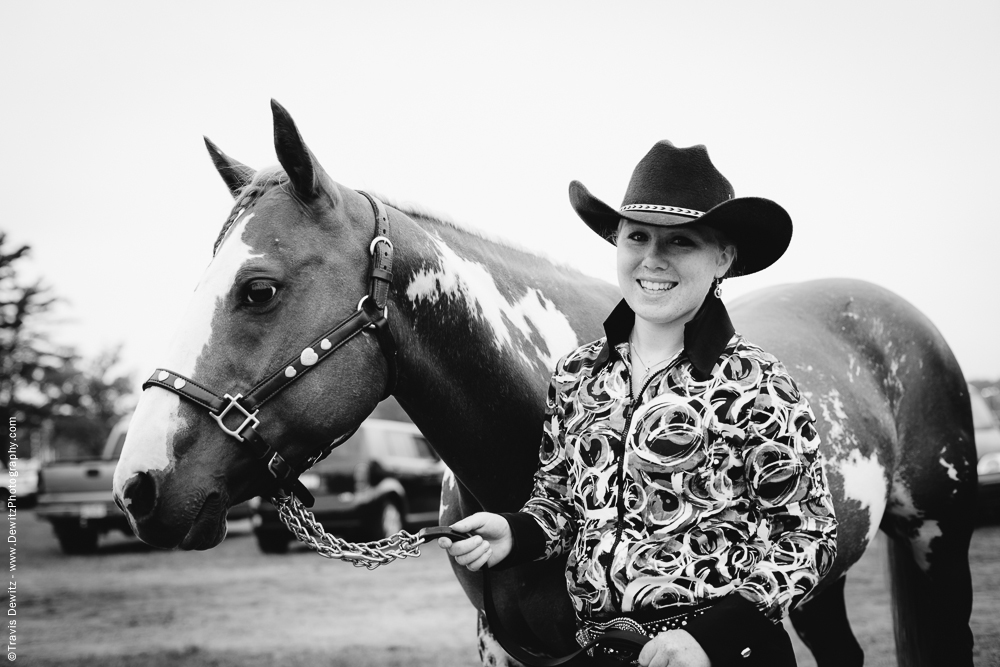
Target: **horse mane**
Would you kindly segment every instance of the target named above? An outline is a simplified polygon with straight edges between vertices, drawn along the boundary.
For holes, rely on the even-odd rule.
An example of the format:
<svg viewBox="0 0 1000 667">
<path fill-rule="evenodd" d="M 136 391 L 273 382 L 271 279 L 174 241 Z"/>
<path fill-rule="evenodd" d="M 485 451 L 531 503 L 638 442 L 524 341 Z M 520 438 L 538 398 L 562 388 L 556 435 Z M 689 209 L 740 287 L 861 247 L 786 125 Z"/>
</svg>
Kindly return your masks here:
<svg viewBox="0 0 1000 667">
<path fill-rule="evenodd" d="M 253 179 L 244 186 L 235 197 L 235 201 L 229 217 L 223 225 L 213 247 L 213 257 L 214 257 L 235 221 L 240 217 L 241 213 L 251 206 L 261 195 L 275 187 L 283 187 L 289 180 L 287 175 L 280 166 L 273 166 L 258 170 L 254 175 Z"/>
<path fill-rule="evenodd" d="M 411 218 L 437 225 L 449 227 L 462 234 L 474 237 L 498 246 L 539 259 L 561 269 L 579 273 L 579 269 L 563 261 L 555 259 L 544 252 L 524 246 L 512 240 L 457 221 L 445 214 L 435 212 L 417 203 L 399 201 L 381 193 L 371 192 L 371 194 L 387 205 L 398 210 Z"/>
<path fill-rule="evenodd" d="M 462 234 L 467 235 L 510 250 L 539 259 L 561 269 L 579 273 L 579 269 L 552 257 L 541 251 L 524 246 L 507 238 L 456 221 L 446 214 L 442 214 L 420 204 L 396 199 L 383 193 L 372 191 L 371 194 L 387 205 L 398 210 L 411 218 L 436 225 L 449 227 Z M 223 225 L 213 247 L 213 258 L 232 226 L 244 211 L 252 205 L 261 196 L 275 187 L 283 188 L 289 181 L 287 174 L 279 164 L 261 169 L 254 174 L 254 178 L 239 191 L 229 217 Z"/>
</svg>

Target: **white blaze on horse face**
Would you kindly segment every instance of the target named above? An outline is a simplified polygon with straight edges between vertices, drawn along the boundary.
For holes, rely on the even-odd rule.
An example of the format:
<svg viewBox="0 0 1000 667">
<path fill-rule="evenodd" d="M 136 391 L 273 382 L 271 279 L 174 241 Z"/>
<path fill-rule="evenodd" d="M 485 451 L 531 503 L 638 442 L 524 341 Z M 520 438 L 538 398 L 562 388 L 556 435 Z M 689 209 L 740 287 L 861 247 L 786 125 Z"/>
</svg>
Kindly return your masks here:
<svg viewBox="0 0 1000 667">
<path fill-rule="evenodd" d="M 255 213 L 250 213 L 233 224 L 217 253 L 210 263 L 197 286 L 185 314 L 177 323 L 177 329 L 162 366 L 182 375 L 190 377 L 194 372 L 197 360 L 210 340 L 212 332 L 212 321 L 218 306 L 233 286 L 237 272 L 249 260 L 263 256 L 263 254 L 253 255 L 251 247 L 243 242 L 242 234 Z"/>
<path fill-rule="evenodd" d="M 188 377 L 193 376 L 197 360 L 211 339 L 213 318 L 220 302 L 226 297 L 234 283 L 237 272 L 248 260 L 263 256 L 252 254 L 252 248 L 243 242 L 242 236 L 247 224 L 254 217 L 252 213 L 234 223 L 196 288 L 184 316 L 177 321 L 177 330 L 164 358 L 156 360 L 158 366 Z M 120 498 L 125 482 L 137 473 L 166 469 L 172 460 L 171 444 L 175 433 L 183 428 L 179 414 L 180 396 L 154 386 L 143 392 L 130 425 L 120 459 L 114 475 L 114 488 L 116 496 Z"/>
<path fill-rule="evenodd" d="M 539 362 L 551 372 L 559 357 L 579 346 L 579 340 L 565 315 L 537 289 L 529 288 L 524 296 L 516 302 L 508 301 L 500 291 L 493 277 L 484 265 L 462 258 L 441 240 L 431 237 L 439 252 L 440 268 L 418 271 L 407 288 L 407 296 L 416 306 L 421 299 L 433 304 L 446 295 L 465 302 L 472 316 L 489 324 L 493 332 L 495 346 L 501 350 L 506 347 L 515 352 L 529 367 Z M 515 344 L 511 334 L 514 329 L 521 332 L 528 343 L 523 347 Z M 543 339 L 545 349 L 532 343 L 532 335 L 536 333 Z M 536 357 L 537 362 L 528 357 L 529 350 Z"/>
<path fill-rule="evenodd" d="M 164 390 L 154 389 L 143 393 L 134 412 L 113 477 L 113 488 L 115 496 L 121 500 L 127 509 L 129 502 L 123 495 L 124 485 L 132 476 L 140 472 L 146 472 L 166 469 L 170 462 L 166 443 L 172 442 L 174 433 L 183 426 L 178 411 L 180 404 L 180 397 Z"/>
</svg>

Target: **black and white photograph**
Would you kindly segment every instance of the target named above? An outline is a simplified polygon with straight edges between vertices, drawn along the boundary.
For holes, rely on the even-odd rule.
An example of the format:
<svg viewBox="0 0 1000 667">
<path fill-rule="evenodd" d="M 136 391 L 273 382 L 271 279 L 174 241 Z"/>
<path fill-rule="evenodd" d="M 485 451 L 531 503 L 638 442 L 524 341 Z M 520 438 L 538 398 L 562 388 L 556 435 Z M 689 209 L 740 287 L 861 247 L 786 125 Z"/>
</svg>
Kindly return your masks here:
<svg viewBox="0 0 1000 667">
<path fill-rule="evenodd" d="M 1000 667 L 1000 219 L 994 201 L 1000 170 L 1000 5 L 990 1 L 841 3 L 521 2 L 97 2 L 0 5 L 0 64 L 3 74 L 0 246 L 0 415 L 8 429 L 0 490 L 7 510 L 6 661 L 42 667 Z"/>
</svg>

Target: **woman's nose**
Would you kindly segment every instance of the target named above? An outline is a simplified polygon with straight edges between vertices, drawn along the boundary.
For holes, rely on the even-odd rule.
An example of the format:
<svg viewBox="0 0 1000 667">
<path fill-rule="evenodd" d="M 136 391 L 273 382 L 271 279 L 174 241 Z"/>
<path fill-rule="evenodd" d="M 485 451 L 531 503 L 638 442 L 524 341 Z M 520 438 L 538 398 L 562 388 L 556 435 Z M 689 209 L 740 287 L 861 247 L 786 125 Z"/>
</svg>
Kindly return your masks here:
<svg viewBox="0 0 1000 667">
<path fill-rule="evenodd" d="M 643 266 L 647 268 L 666 268 L 669 264 L 669 259 L 666 252 L 661 248 L 655 244 L 650 244 L 645 253 L 643 259 Z"/>
</svg>

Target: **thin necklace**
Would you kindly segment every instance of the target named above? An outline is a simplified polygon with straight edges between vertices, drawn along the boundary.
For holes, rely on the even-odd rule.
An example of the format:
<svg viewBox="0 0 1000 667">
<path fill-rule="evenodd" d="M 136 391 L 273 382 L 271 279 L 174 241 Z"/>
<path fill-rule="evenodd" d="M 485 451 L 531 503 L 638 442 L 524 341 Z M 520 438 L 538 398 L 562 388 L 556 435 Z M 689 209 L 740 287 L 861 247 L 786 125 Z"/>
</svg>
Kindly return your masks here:
<svg viewBox="0 0 1000 667">
<path fill-rule="evenodd" d="M 646 381 L 652 373 L 671 360 L 676 354 L 676 352 L 670 355 L 664 359 L 651 366 L 648 365 L 639 353 L 633 337 L 631 335 L 629 339 L 630 347 L 630 351 L 635 354 L 635 355 L 638 360 L 646 370 L 640 382 L 640 387 L 645 384 Z"/>
</svg>

